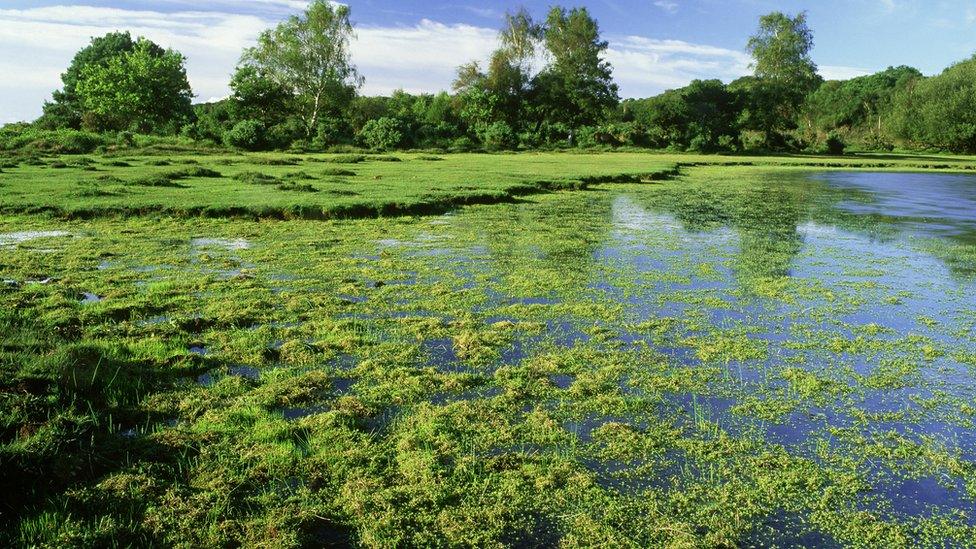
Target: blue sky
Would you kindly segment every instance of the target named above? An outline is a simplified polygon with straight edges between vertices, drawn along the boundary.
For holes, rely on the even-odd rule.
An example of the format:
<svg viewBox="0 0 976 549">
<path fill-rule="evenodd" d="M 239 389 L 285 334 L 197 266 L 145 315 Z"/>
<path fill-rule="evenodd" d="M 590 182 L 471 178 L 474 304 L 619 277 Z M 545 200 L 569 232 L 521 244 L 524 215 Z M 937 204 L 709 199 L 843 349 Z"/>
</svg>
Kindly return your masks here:
<svg viewBox="0 0 976 549">
<path fill-rule="evenodd" d="M 719 78 L 727 81 L 748 72 L 748 59 L 742 48 L 761 14 L 774 10 L 807 11 L 816 42 L 814 58 L 826 78 L 845 78 L 880 70 L 890 65 L 909 64 L 930 75 L 976 51 L 976 0 L 787 0 L 588 0 L 564 5 L 585 5 L 598 20 L 611 48 L 608 54 L 624 97 L 646 96 L 683 85 L 695 78 Z M 42 103 L 59 84 L 59 74 L 90 36 L 125 28 L 183 52 L 188 58 L 188 72 L 199 101 L 225 97 L 228 77 L 243 47 L 250 45 L 261 30 L 302 9 L 304 0 L 0 0 L 0 123 L 33 118 L 39 114 Z M 354 61 L 366 79 L 365 93 L 387 93 L 400 87 L 417 93 L 448 88 L 456 66 L 471 59 L 484 59 L 495 46 L 495 34 L 504 12 L 523 5 L 540 18 L 552 1 L 448 2 L 413 0 L 348 0 L 359 35 L 353 50 Z"/>
</svg>

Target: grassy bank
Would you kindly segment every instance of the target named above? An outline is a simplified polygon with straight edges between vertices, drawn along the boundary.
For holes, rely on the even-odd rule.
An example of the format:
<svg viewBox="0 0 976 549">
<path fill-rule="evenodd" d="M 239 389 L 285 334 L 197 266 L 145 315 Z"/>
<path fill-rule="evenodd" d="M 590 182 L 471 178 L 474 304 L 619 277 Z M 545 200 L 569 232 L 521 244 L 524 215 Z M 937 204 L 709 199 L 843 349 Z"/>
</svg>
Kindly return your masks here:
<svg viewBox="0 0 976 549">
<path fill-rule="evenodd" d="M 440 213 L 461 205 L 509 202 L 520 196 L 559 189 L 580 188 L 599 182 L 635 182 L 667 178 L 681 168 L 698 164 L 871 169 L 967 171 L 976 168 L 972 158 L 885 155 L 836 158 L 822 157 L 735 157 L 628 153 L 572 154 L 556 153 L 528 154 L 511 155 L 329 155 L 295 156 L 278 154 L 189 156 L 81 156 L 12 158 L 4 161 L 0 175 L 0 212 L 42 214 L 68 219 L 116 216 L 163 215 L 181 217 L 227 217 L 289 219 L 328 219 Z"/>
</svg>

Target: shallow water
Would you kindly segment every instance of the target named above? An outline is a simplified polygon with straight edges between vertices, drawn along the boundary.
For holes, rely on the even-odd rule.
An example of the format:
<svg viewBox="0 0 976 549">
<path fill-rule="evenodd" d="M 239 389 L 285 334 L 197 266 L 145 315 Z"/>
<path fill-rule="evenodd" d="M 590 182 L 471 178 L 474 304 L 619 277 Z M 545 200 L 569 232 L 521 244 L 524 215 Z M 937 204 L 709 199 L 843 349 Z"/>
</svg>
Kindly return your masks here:
<svg viewBox="0 0 976 549">
<path fill-rule="evenodd" d="M 11 247 L 34 240 L 42 239 L 63 238 L 71 236 L 69 232 L 57 230 L 49 230 L 47 231 L 24 231 L 0 234 L 0 247 Z"/>
<path fill-rule="evenodd" d="M 446 216 L 334 222 L 159 221 L 141 229 L 134 221 L 96 221 L 70 230 L 84 235 L 55 258 L 13 246 L 8 293 L 40 294 L 81 311 L 86 336 L 160 354 L 159 361 L 183 368 L 173 410 L 207 409 L 208 420 L 233 423 L 242 407 L 330 449 L 367 435 L 379 462 L 408 464 L 460 494 L 493 492 L 496 476 L 521 471 L 507 480 L 547 500 L 531 528 L 548 530 L 549 542 L 577 528 L 576 515 L 601 524 L 605 506 L 625 517 L 611 526 L 630 539 L 646 539 L 638 518 L 663 513 L 704 535 L 727 526 L 707 522 L 713 516 L 736 517 L 725 544 L 748 546 L 864 545 L 872 528 L 898 527 L 908 541 L 955 547 L 976 523 L 976 256 L 971 235 L 976 224 L 976 177 L 832 172 L 813 174 L 729 170 L 718 176 L 693 174 L 664 184 L 598 186 L 590 190 L 534 196 L 519 203 L 468 207 Z M 202 432 L 212 428 L 190 412 L 167 411 L 145 421 L 149 433 L 163 416 Z M 392 486 L 405 482 L 395 467 L 354 472 Z M 566 474 L 579 493 L 562 491 L 550 471 Z M 595 511 L 575 507 L 583 499 L 600 502 Z M 18 283 L 42 276 L 51 278 L 43 286 Z M 193 238 L 189 235 L 244 235 L 248 238 Z M 458 474 L 459 462 L 479 472 Z M 849 525 L 868 521 L 858 534 Z"/>
<path fill-rule="evenodd" d="M 464 212 L 424 229 L 424 238 L 379 241 L 380 250 L 397 255 L 407 268 L 447 273 L 452 284 L 486 296 L 478 310 L 514 309 L 516 319 L 544 320 L 549 327 L 542 336 L 518 338 L 498 356 L 495 367 L 528 361 L 552 348 L 595 347 L 606 356 L 616 356 L 637 345 L 686 368 L 716 367 L 720 374 L 693 392 L 678 391 L 667 397 L 668 407 L 738 436 L 758 436 L 797 455 L 821 460 L 830 455 L 862 460 L 864 445 L 935 445 L 967 469 L 976 465 L 976 429 L 967 410 L 976 402 L 974 367 L 959 360 L 976 349 L 965 328 L 976 300 L 971 244 L 976 233 L 976 177 L 856 172 L 773 177 L 749 194 L 732 185 L 717 187 L 675 184 L 662 191 L 600 189 L 600 195 L 578 196 L 590 202 L 584 219 L 568 220 L 530 205 L 512 219 L 485 219 L 486 212 Z M 938 484 L 933 477 L 952 478 L 946 471 L 918 472 L 923 464 L 881 460 L 872 479 L 873 494 L 862 502 L 865 509 L 880 506 L 895 517 L 962 512 L 966 523 L 976 523 L 969 511 L 974 495 L 960 481 Z M 464 365 L 446 339 L 427 341 L 433 364 L 455 371 Z M 586 444 L 592 430 L 609 420 L 589 417 L 567 420 Z M 674 326 L 660 334 L 631 328 L 662 319 L 675 319 Z M 573 374 L 548 375 L 548 382 L 563 392 L 575 383 Z M 588 316 L 587 304 L 615 309 L 608 315 Z M 582 221 L 577 232 L 567 234 L 559 225 Z M 594 323 L 604 331 L 591 342 Z"/>
</svg>

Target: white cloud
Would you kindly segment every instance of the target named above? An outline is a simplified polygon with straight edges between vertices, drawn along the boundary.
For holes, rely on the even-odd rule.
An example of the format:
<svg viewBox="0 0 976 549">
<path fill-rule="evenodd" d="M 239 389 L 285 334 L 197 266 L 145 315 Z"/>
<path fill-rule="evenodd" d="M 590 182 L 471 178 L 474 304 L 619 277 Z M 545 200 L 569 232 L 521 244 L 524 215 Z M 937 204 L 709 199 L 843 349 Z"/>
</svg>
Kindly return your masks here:
<svg viewBox="0 0 976 549">
<path fill-rule="evenodd" d="M 677 2 L 670 0 L 655 0 L 654 5 L 668 13 L 677 13 L 679 6 Z"/>
<path fill-rule="evenodd" d="M 357 27 L 357 39 L 352 45 L 353 60 L 362 75 L 366 77 L 365 94 L 387 94 L 400 87 L 411 92 L 449 90 L 459 65 L 475 60 L 485 60 L 497 46 L 497 30 L 466 25 L 448 25 L 428 20 L 424 20 L 414 27 Z"/>
<path fill-rule="evenodd" d="M 875 71 L 854 67 L 838 66 L 822 65 L 818 67 L 819 74 L 826 80 L 846 80 L 871 74 Z"/>
<path fill-rule="evenodd" d="M 627 36 L 610 41 L 610 48 L 607 57 L 614 67 L 615 78 L 621 89 L 621 95 L 625 97 L 643 96 L 669 89 L 683 86 L 695 79 L 717 78 L 727 82 L 749 73 L 749 58 L 745 53 L 727 49 L 675 40 L 661 40 L 635 36 Z"/>
</svg>

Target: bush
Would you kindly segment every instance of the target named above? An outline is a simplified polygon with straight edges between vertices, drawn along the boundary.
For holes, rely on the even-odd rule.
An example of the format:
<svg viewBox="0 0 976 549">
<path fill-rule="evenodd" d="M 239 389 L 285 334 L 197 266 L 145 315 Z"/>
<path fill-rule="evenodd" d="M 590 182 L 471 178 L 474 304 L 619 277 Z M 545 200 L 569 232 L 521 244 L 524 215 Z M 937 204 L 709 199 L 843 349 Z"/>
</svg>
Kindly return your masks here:
<svg viewBox="0 0 976 549">
<path fill-rule="evenodd" d="M 294 120 L 291 120 L 269 127 L 265 133 L 265 143 L 263 144 L 266 148 L 282 150 L 291 147 L 301 150 L 307 149 L 307 143 L 297 143 L 305 136 L 305 131 L 301 124 Z"/>
<path fill-rule="evenodd" d="M 393 149 L 401 145 L 404 139 L 404 132 L 403 125 L 398 119 L 386 117 L 370 120 L 362 127 L 357 137 L 362 144 L 369 148 L 377 150 L 384 150 Z"/>
<path fill-rule="evenodd" d="M 86 154 L 94 152 L 99 148 L 108 144 L 106 136 L 89 132 L 65 129 L 59 130 L 40 130 L 28 124 L 10 124 L 0 129 L 0 150 L 18 150 L 33 151 L 60 154 Z"/>
<path fill-rule="evenodd" d="M 224 134 L 224 142 L 229 146 L 240 149 L 252 151 L 261 149 L 265 144 L 265 134 L 266 132 L 264 124 L 258 120 L 245 120 L 238 123 L 229 131 Z"/>
<path fill-rule="evenodd" d="M 319 150 L 323 150 L 334 145 L 346 143 L 350 135 L 350 130 L 347 123 L 344 119 L 332 117 L 325 117 L 318 125 L 315 137 L 312 142 L 312 147 Z"/>
<path fill-rule="evenodd" d="M 475 148 L 475 144 L 469 137 L 465 136 L 461 136 L 453 140 L 449 149 L 452 152 L 467 152 L 471 151 Z"/>
<path fill-rule="evenodd" d="M 478 129 L 478 137 L 487 150 L 502 150 L 514 148 L 517 142 L 515 133 L 507 123 L 502 121 L 499 121 L 482 127 Z"/>
<path fill-rule="evenodd" d="M 844 154 L 846 148 L 846 144 L 837 132 L 831 131 L 828 135 L 824 144 L 825 152 L 830 155 L 840 156 Z"/>
<path fill-rule="evenodd" d="M 129 148 L 134 147 L 136 143 L 135 138 L 133 133 L 128 131 L 123 131 L 118 134 L 116 143 L 118 147 Z"/>
</svg>

